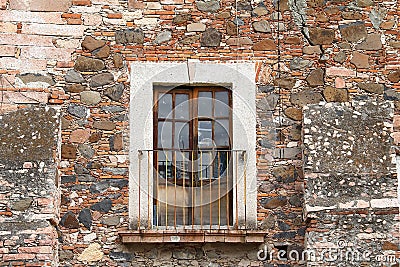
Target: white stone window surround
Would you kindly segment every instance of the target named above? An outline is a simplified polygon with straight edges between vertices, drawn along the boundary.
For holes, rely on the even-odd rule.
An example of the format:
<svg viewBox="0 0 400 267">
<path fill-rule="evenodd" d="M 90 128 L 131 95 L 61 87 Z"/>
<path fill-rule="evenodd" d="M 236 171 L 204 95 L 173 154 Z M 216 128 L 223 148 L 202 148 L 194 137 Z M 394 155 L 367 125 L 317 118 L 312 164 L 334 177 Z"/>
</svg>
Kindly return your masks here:
<svg viewBox="0 0 400 267">
<path fill-rule="evenodd" d="M 141 228 L 148 228 L 148 217 L 151 221 L 149 225 L 153 225 L 153 208 L 148 215 L 148 207 L 153 207 L 153 197 L 148 197 L 147 188 L 153 193 L 152 183 L 148 184 L 148 177 L 152 177 L 152 168 L 148 174 L 147 167 L 147 160 L 141 160 L 141 177 L 139 177 L 139 150 L 153 150 L 153 95 L 154 85 L 164 85 L 173 87 L 180 85 L 213 85 L 226 86 L 232 90 L 232 109 L 233 139 L 232 150 L 246 150 L 247 159 L 246 174 L 246 190 L 242 187 L 237 186 L 238 196 L 246 195 L 246 205 L 238 205 L 238 212 L 239 228 L 256 229 L 257 225 L 257 186 L 256 163 L 256 105 L 255 62 L 244 62 L 220 63 L 208 62 L 190 61 L 185 62 L 156 63 L 150 62 L 133 62 L 130 66 L 131 71 L 130 114 L 129 118 L 130 128 L 130 149 L 129 156 L 130 160 L 129 191 L 129 216 L 132 229 L 136 229 L 139 216 Z M 244 176 L 240 176 L 238 184 L 243 183 Z M 139 196 L 139 182 L 142 189 Z M 238 202 L 244 204 L 243 200 Z M 237 203 L 234 198 L 233 203 Z"/>
<path fill-rule="evenodd" d="M 396 161 L 397 177 L 398 181 L 397 186 L 398 186 L 397 191 L 398 198 L 397 199 L 397 205 L 400 209 L 400 157 L 398 154 L 396 157 Z"/>
</svg>

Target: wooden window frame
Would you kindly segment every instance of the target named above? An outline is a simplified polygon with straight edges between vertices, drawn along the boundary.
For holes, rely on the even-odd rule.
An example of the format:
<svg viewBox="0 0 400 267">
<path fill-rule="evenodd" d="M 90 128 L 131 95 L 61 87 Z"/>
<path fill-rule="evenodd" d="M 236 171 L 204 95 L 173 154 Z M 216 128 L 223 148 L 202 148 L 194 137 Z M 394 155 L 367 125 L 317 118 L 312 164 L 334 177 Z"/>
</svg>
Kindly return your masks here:
<svg viewBox="0 0 400 267">
<path fill-rule="evenodd" d="M 232 133 L 233 132 L 232 119 L 233 114 L 232 109 L 232 91 L 228 88 L 217 86 L 180 86 L 173 89 L 169 88 L 163 88 L 159 86 L 154 88 L 153 99 L 154 99 L 153 114 L 153 148 L 155 152 L 153 156 L 154 169 L 159 170 L 156 166 L 158 163 L 158 151 L 170 151 L 173 153 L 177 151 L 190 151 L 189 157 L 191 161 L 197 160 L 199 151 L 224 151 L 230 159 L 233 156 L 231 151 L 233 138 Z M 198 140 L 199 121 L 212 121 L 212 140 L 215 140 L 215 122 L 222 119 L 229 120 L 229 127 L 228 131 L 229 145 L 225 146 L 199 147 Z M 185 150 L 175 146 L 175 122 L 189 122 L 189 147 Z M 173 122 L 171 141 L 171 148 L 165 148 L 158 145 L 158 129 L 160 121 L 168 121 Z M 212 92 L 212 106 L 211 117 L 199 117 L 198 112 L 199 107 L 198 102 L 200 92 Z M 189 116 L 188 120 L 175 118 L 176 98 L 176 94 L 187 94 L 189 103 Z M 172 94 L 172 119 L 158 117 L 160 94 Z M 228 96 L 228 104 L 229 108 L 227 116 L 215 116 L 216 98 L 216 92 L 227 92 Z M 226 219 L 228 227 L 233 226 L 234 222 L 233 217 L 233 192 L 230 188 L 227 205 L 227 215 Z M 189 186 L 203 186 L 203 180 L 199 180 L 197 171 L 191 170 L 187 172 L 196 172 L 195 185 L 192 183 L 195 181 L 189 179 Z M 188 208 L 189 220 L 193 227 L 193 208 Z M 153 202 L 158 210 L 157 198 L 154 198 Z M 229 176 L 232 170 L 227 169 L 227 175 Z M 182 183 L 187 183 L 184 177 Z M 157 176 L 156 183 L 158 183 L 158 173 Z M 157 223 L 158 227 L 158 219 L 154 219 Z M 158 216 L 156 211 L 155 215 Z M 175 184 L 177 183 L 175 178 Z M 233 166 L 228 167 L 232 168 Z"/>
</svg>

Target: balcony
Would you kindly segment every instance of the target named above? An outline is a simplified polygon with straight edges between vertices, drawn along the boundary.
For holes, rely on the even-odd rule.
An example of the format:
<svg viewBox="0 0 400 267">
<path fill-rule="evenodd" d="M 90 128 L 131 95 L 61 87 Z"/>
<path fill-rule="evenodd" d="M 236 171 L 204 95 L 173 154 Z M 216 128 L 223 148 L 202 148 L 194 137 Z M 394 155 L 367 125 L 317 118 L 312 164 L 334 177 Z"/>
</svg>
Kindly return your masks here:
<svg viewBox="0 0 400 267">
<path fill-rule="evenodd" d="M 248 180 L 246 168 L 247 155 L 245 150 L 167 150 L 163 150 L 140 150 L 138 156 L 137 173 L 139 178 L 135 180 L 137 191 L 135 205 L 130 205 L 131 230 L 119 233 L 124 243 L 133 243 L 196 242 L 232 242 L 236 243 L 257 242 L 264 242 L 264 232 L 257 231 L 255 221 L 247 219 L 247 184 Z"/>
</svg>

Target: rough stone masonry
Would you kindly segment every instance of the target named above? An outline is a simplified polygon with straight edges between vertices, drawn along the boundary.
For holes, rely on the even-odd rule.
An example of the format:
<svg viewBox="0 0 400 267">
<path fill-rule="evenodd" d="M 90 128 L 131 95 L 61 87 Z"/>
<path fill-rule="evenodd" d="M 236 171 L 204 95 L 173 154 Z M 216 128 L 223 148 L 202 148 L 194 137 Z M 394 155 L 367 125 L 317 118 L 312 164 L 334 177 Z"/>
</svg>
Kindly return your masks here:
<svg viewBox="0 0 400 267">
<path fill-rule="evenodd" d="M 399 1 L 350 0 L 338 1 L 306 0 L 203 1 L 181 0 L 0 0 L 0 62 L 1 86 L 0 125 L 0 266 L 194 266 L 368 266 L 399 266 L 388 259 L 392 254 L 399 259 L 399 207 L 396 190 L 398 184 L 394 163 L 400 136 Z M 265 244 L 272 252 L 284 248 L 288 251 L 322 250 L 327 249 L 369 251 L 375 256 L 350 263 L 346 261 L 326 261 L 320 255 L 308 260 L 296 259 L 260 261 L 256 256 L 261 247 L 242 244 L 205 244 L 123 245 L 117 232 L 129 229 L 129 149 L 129 119 L 130 79 L 130 62 L 184 62 L 188 60 L 217 62 L 256 61 L 257 107 L 257 143 L 258 229 L 265 231 Z"/>
</svg>

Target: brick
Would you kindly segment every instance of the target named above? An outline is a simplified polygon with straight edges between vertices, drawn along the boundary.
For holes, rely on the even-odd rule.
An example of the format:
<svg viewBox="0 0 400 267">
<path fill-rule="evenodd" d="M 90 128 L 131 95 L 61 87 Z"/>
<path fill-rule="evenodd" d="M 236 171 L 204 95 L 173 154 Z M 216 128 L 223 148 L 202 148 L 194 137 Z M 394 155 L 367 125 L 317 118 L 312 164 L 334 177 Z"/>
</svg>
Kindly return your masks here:
<svg viewBox="0 0 400 267">
<path fill-rule="evenodd" d="M 63 100 L 57 99 L 50 99 L 49 102 L 51 104 L 62 104 L 65 102 Z"/>
<path fill-rule="evenodd" d="M 109 5 L 118 5 L 119 3 L 119 1 L 117 0 L 92 0 L 92 4 L 96 5 L 94 4 Z"/>
<path fill-rule="evenodd" d="M 71 0 L 56 0 L 58 1 L 50 0 L 10 0 L 10 9 L 22 10 L 39 11 L 67 11 L 71 5 Z"/>
<path fill-rule="evenodd" d="M 71 55 L 74 50 L 72 49 L 57 48 L 39 47 L 25 47 L 21 49 L 21 59 L 56 59 L 62 61 L 67 61 L 71 60 Z"/>
<path fill-rule="evenodd" d="M 83 21 L 84 25 L 91 26 L 96 26 L 101 24 L 102 22 L 102 17 L 101 15 L 93 14 L 84 14 L 83 17 Z"/>
<path fill-rule="evenodd" d="M 30 6 L 30 0 L 10 0 L 9 8 L 11 9 L 22 10 L 29 10 Z"/>
<path fill-rule="evenodd" d="M 42 263 L 27 263 L 26 262 L 25 267 L 41 267 L 42 265 Z"/>
<path fill-rule="evenodd" d="M 34 103 L 32 104 L 39 103 L 47 103 L 48 101 L 48 93 L 40 92 L 12 92 L 8 91 L 3 93 L 4 101 L 4 103 L 17 104 L 21 104 Z"/>
<path fill-rule="evenodd" d="M 6 9 L 7 4 L 8 0 L 0 0 L 0 9 Z"/>
<path fill-rule="evenodd" d="M 3 255 L 3 260 L 5 261 L 22 260 L 30 260 L 34 259 L 36 255 L 34 254 L 22 253 L 18 253 L 20 254 L 7 254 Z"/>
<path fill-rule="evenodd" d="M 170 5 L 183 4 L 184 2 L 184 0 L 161 0 L 161 2 L 160 0 L 161 4 L 166 5 Z"/>
<path fill-rule="evenodd" d="M 14 240 L 6 239 L 8 240 L 4 240 L 4 246 L 15 246 L 16 245 L 16 241 Z"/>
<path fill-rule="evenodd" d="M 73 5 L 78 6 L 90 6 L 92 4 L 90 0 L 73 0 L 72 3 Z"/>
<path fill-rule="evenodd" d="M 90 131 L 90 129 L 78 129 L 76 130 L 75 130 L 71 133 L 69 141 L 73 143 L 82 143 L 86 142 L 89 138 L 91 134 Z"/>
<path fill-rule="evenodd" d="M 57 39 L 54 44 L 57 48 L 71 48 L 76 49 L 80 44 L 80 40 L 76 39 L 65 40 L 61 39 Z"/>
<path fill-rule="evenodd" d="M 66 36 L 79 37 L 83 36 L 84 30 L 84 26 L 78 25 L 65 25 L 45 24 L 29 24 L 24 26 L 22 30 L 22 33 L 29 34 L 46 35 L 53 36 Z"/>
<path fill-rule="evenodd" d="M 393 126 L 395 130 L 395 131 L 400 129 L 400 115 L 394 115 L 393 120 Z"/>
<path fill-rule="evenodd" d="M 134 22 L 136 25 L 141 26 L 146 26 L 144 25 L 150 26 L 154 26 L 158 23 L 158 19 L 156 18 L 144 18 L 140 19 L 135 19 Z"/>
<path fill-rule="evenodd" d="M 3 33 L 16 33 L 17 31 L 17 25 L 10 22 L 0 22 L 0 32 Z"/>
<path fill-rule="evenodd" d="M 17 49 L 15 46 L 5 45 L 0 45 L 0 57 L 14 57 L 16 53 Z"/>
<path fill-rule="evenodd" d="M 72 68 L 74 66 L 74 62 L 72 61 L 67 62 L 57 61 L 56 67 L 57 66 L 59 68 Z"/>
<path fill-rule="evenodd" d="M 2 57 L 4 58 L 0 58 L 0 69 L 9 69 L 23 71 L 38 71 L 45 70 L 47 66 L 47 62 L 46 60 L 42 60 L 36 59 L 38 60 L 32 59 L 19 59 L 8 57 Z"/>
<path fill-rule="evenodd" d="M 146 9 L 151 10 L 160 10 L 162 9 L 162 5 L 158 2 L 150 2 L 146 3 Z"/>
<path fill-rule="evenodd" d="M 394 140 L 395 141 L 393 141 L 395 145 L 396 145 L 400 144 L 400 132 L 395 132 L 391 134 L 393 135 L 392 136 Z"/>
<path fill-rule="evenodd" d="M 206 27 L 206 25 L 202 23 L 192 23 L 187 25 L 187 31 L 190 32 L 201 32 L 205 31 Z"/>
<path fill-rule="evenodd" d="M 47 261 L 55 259 L 52 257 L 55 257 L 51 254 L 39 254 L 35 257 L 39 260 L 42 261 Z M 41 264 L 40 266 L 42 266 Z"/>
<path fill-rule="evenodd" d="M 53 202 L 55 200 L 53 199 L 43 198 L 39 198 L 37 199 L 36 200 L 38 205 L 41 206 L 47 206 Z"/>
<path fill-rule="evenodd" d="M 39 240 L 39 242 L 38 242 L 40 246 L 48 245 L 51 246 L 57 243 L 57 241 L 52 239 L 49 239 L 45 240 Z"/>
<path fill-rule="evenodd" d="M 329 76 L 335 76 L 350 77 L 354 77 L 356 76 L 356 72 L 354 70 L 348 69 L 344 67 L 331 67 L 326 69 L 326 75 Z"/>
<path fill-rule="evenodd" d="M 142 1 L 132 0 L 128 0 L 128 10 L 132 11 L 133 10 L 140 9 L 144 9 L 145 5 Z"/>
<path fill-rule="evenodd" d="M 63 18 L 68 19 L 72 18 L 75 19 L 79 19 L 83 16 L 81 14 L 67 13 L 63 13 L 61 16 Z"/>
<path fill-rule="evenodd" d="M 40 46 L 50 47 L 54 47 L 53 42 L 52 43 L 53 38 L 44 36 L 31 35 L 25 34 L 16 34 L 4 33 L 0 33 L 0 44 L 12 45 L 27 46 L 35 46 L 38 44 L 42 45 Z"/>
<path fill-rule="evenodd" d="M 67 24 L 70 25 L 79 25 L 83 24 L 83 21 L 80 19 L 68 19 Z"/>
<path fill-rule="evenodd" d="M 22 247 L 18 248 L 18 252 L 23 253 L 45 254 L 51 253 L 52 251 L 52 250 L 51 246 L 37 246 L 33 247 Z"/>
<path fill-rule="evenodd" d="M 399 207 L 399 204 L 397 199 L 393 198 L 393 199 L 386 198 L 384 199 L 373 199 L 370 201 L 372 209 L 373 208 L 382 208 L 395 207 Z"/>
<path fill-rule="evenodd" d="M 12 10 L 9 10 L 5 11 L 0 11 L 0 21 L 9 22 L 16 22 L 39 23 L 43 23 L 64 24 L 62 19 L 61 16 L 62 13 L 58 12 L 46 12 L 44 13 L 24 11 Z"/>
<path fill-rule="evenodd" d="M 338 88 L 345 88 L 346 84 L 345 85 L 345 80 L 339 77 L 336 77 L 335 80 L 335 87 Z"/>
<path fill-rule="evenodd" d="M 122 19 L 122 14 L 120 13 L 109 13 L 108 15 L 107 13 L 107 18 L 112 19 Z"/>
</svg>

